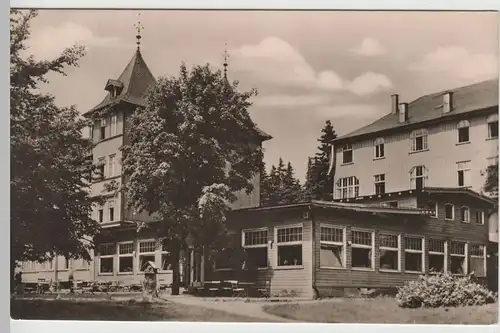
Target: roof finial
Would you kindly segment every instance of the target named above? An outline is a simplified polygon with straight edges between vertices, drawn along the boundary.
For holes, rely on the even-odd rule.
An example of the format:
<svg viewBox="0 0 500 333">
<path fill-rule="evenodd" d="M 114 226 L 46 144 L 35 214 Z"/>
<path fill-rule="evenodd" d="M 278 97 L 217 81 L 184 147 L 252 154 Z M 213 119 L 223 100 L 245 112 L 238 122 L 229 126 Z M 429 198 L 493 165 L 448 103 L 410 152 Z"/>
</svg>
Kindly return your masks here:
<svg viewBox="0 0 500 333">
<path fill-rule="evenodd" d="M 137 50 L 140 50 L 140 41 L 142 37 L 141 36 L 141 29 L 142 31 L 144 27 L 143 26 L 141 23 L 140 18 L 140 12 L 138 15 L 138 21 L 134 26 L 137 30 L 137 36 L 136 34 L 137 43 L 136 41 L 137 46 Z"/>
<path fill-rule="evenodd" d="M 227 79 L 227 73 L 228 61 L 229 55 L 227 51 L 227 43 L 225 43 L 224 57 L 224 61 L 223 65 L 224 67 L 224 78 Z"/>
</svg>

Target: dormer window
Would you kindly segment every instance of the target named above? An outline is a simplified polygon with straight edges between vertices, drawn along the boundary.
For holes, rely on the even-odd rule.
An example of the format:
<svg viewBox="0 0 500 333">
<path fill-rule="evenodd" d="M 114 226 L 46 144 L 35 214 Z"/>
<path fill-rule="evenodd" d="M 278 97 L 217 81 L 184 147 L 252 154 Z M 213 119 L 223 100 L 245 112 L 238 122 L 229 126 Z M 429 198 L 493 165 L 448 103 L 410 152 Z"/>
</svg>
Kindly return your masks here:
<svg viewBox="0 0 500 333">
<path fill-rule="evenodd" d="M 121 81 L 115 80 L 110 79 L 106 84 L 105 89 L 106 90 L 109 92 L 110 96 L 112 99 L 118 97 L 121 92 L 123 88 L 123 84 Z"/>
</svg>

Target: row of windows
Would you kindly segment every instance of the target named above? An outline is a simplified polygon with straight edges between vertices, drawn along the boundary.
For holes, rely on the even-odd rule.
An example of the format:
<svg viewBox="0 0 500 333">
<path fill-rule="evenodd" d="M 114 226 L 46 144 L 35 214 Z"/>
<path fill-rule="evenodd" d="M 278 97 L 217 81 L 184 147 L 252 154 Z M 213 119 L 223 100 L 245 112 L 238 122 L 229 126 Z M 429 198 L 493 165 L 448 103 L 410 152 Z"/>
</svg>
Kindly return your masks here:
<svg viewBox="0 0 500 333">
<path fill-rule="evenodd" d="M 425 262 L 428 262 L 429 271 L 442 272 L 448 271 L 454 274 L 466 274 L 473 271 L 479 276 L 486 276 L 486 257 L 485 246 L 481 244 L 469 244 L 465 242 L 455 241 L 450 242 L 440 239 L 429 238 L 427 247 L 424 237 L 381 232 L 377 236 L 374 231 L 358 230 L 352 230 L 350 239 L 348 240 L 346 228 L 321 224 L 320 239 L 320 267 L 343 269 L 347 268 L 347 252 L 351 253 L 351 268 L 375 270 L 375 259 L 379 262 L 380 270 L 402 272 L 403 268 L 400 263 L 404 262 L 404 271 L 409 272 L 421 273 L 425 271 Z M 277 254 L 276 267 L 301 266 L 303 262 L 302 251 L 302 227 L 292 226 L 276 227 L 276 250 Z M 247 251 L 247 258 L 256 268 L 268 268 L 268 229 L 258 229 L 242 231 L 242 247 Z M 230 268 L 230 253 L 226 252 L 224 256 L 217 258 L 215 269 Z M 375 237 L 379 240 L 378 255 L 375 255 Z M 243 262 L 243 268 L 249 263 Z"/>
<path fill-rule="evenodd" d="M 428 131 L 425 129 L 419 129 L 410 133 L 410 152 L 416 152 L 428 150 Z M 466 143 L 470 142 L 470 123 L 466 120 L 462 120 L 457 125 L 457 143 Z M 487 118 L 488 134 L 488 138 L 498 138 L 498 114 L 492 114 Z M 377 138 L 374 142 L 374 159 L 380 159 L 385 157 L 385 143 L 383 138 Z M 348 164 L 353 163 L 353 149 L 351 144 L 345 144 L 342 149 L 342 164 Z"/>
<path fill-rule="evenodd" d="M 54 260 L 44 262 L 40 263 L 35 261 L 26 261 L 21 263 L 21 269 L 24 271 L 53 271 L 55 268 L 55 264 Z M 63 258 L 65 259 L 59 262 L 58 270 L 79 269 L 89 269 L 89 262 L 83 259 L 71 259 Z"/>
<path fill-rule="evenodd" d="M 445 220 L 449 220 L 451 221 L 455 220 L 455 206 L 449 202 L 444 205 L 444 212 Z M 459 220 L 464 223 L 471 223 L 471 217 L 470 208 L 466 206 L 462 206 L 460 209 L 460 213 Z M 436 202 L 429 201 L 427 205 L 423 205 L 418 208 L 423 208 L 432 211 L 433 213 L 432 217 L 437 218 L 438 216 L 439 206 L 440 205 Z M 475 223 L 480 225 L 484 225 L 485 219 L 484 211 L 480 210 L 475 210 Z"/>
<path fill-rule="evenodd" d="M 376 233 L 373 231 L 353 230 L 351 236 L 351 243 L 347 240 L 345 227 L 340 227 L 321 225 L 320 268 L 326 268 L 343 269 L 347 268 L 347 252 L 350 251 L 351 257 L 351 268 L 373 270 L 375 269 L 375 261 L 378 260 L 381 271 L 411 272 L 420 273 L 425 272 L 425 263 L 428 262 L 428 272 L 449 272 L 464 275 L 474 271 L 477 276 L 486 276 L 486 257 L 485 246 L 481 244 L 467 244 L 466 242 L 454 241 L 449 242 L 441 239 L 428 238 L 427 249 L 424 236 L 404 236 L 400 234 L 386 233 L 382 232 L 378 234 L 379 247 L 377 252 L 375 248 L 375 241 Z M 403 255 L 404 257 L 404 267 L 401 267 Z"/>
<path fill-rule="evenodd" d="M 359 182 L 358 177 L 353 176 L 338 179 L 335 185 L 336 189 L 335 198 L 338 199 L 354 198 L 359 196 Z M 457 167 L 456 176 L 456 181 L 457 187 L 472 187 L 472 178 L 471 161 L 461 161 L 456 163 Z M 428 179 L 428 170 L 425 165 L 420 165 L 412 168 L 409 173 L 409 189 L 421 189 L 425 187 L 426 179 Z M 386 193 L 386 174 L 378 174 L 373 176 L 373 190 L 375 194 L 382 194 Z M 492 160 L 488 160 L 489 164 L 499 161 L 497 156 Z"/>
<path fill-rule="evenodd" d="M 153 262 L 163 271 L 168 271 L 172 269 L 171 255 L 166 249 L 165 244 L 155 240 L 144 240 L 136 243 L 132 241 L 128 242 L 101 244 L 99 247 L 99 274 L 129 273 L 133 273 L 136 261 L 138 261 L 138 271 L 143 272 L 147 266 L 147 262 Z M 158 249 L 161 253 L 159 266 L 156 260 L 156 253 Z"/>
</svg>

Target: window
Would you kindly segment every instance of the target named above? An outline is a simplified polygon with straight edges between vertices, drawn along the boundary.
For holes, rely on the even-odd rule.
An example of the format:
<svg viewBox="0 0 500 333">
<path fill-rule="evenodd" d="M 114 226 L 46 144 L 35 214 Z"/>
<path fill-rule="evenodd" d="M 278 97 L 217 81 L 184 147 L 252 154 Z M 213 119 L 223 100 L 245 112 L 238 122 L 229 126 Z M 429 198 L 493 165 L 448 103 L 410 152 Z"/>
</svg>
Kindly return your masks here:
<svg viewBox="0 0 500 333">
<path fill-rule="evenodd" d="M 446 271 L 446 264 L 447 266 L 445 249 L 446 247 L 446 242 L 443 240 L 433 239 L 429 239 L 429 250 L 428 254 L 429 262 L 429 269 L 430 273 L 442 273 Z"/>
<path fill-rule="evenodd" d="M 423 129 L 419 130 L 418 130 L 411 132 L 410 137 L 411 147 L 410 151 L 412 152 L 416 152 L 426 150 L 428 149 L 428 144 L 427 142 L 428 134 L 427 130 Z"/>
<path fill-rule="evenodd" d="M 467 271 L 466 247 L 466 245 L 464 242 L 451 242 L 450 256 L 450 260 L 451 264 L 450 270 L 452 274 L 465 275 Z"/>
<path fill-rule="evenodd" d="M 352 244 L 351 249 L 352 259 L 351 257 L 352 264 L 352 268 L 373 269 L 374 267 L 374 258 L 373 254 L 374 244 L 374 237 L 373 232 L 360 231 L 352 230 Z"/>
<path fill-rule="evenodd" d="M 405 237 L 405 271 L 414 272 L 423 272 L 424 268 L 424 259 L 423 242 L 423 238 L 417 237 Z"/>
<path fill-rule="evenodd" d="M 391 201 L 389 202 L 384 203 L 389 207 L 392 208 L 398 208 L 399 204 L 398 206 L 398 201 Z"/>
<path fill-rule="evenodd" d="M 385 192 L 385 174 L 379 174 L 374 176 L 375 194 L 384 194 Z"/>
<path fill-rule="evenodd" d="M 460 211 L 461 215 L 461 222 L 468 223 L 470 223 L 470 212 L 469 208 L 464 206 L 465 207 L 461 207 Z"/>
<path fill-rule="evenodd" d="M 421 189 L 425 187 L 425 179 L 427 178 L 426 174 L 426 170 L 425 166 L 421 165 L 420 166 L 416 166 L 411 169 L 410 174 L 410 188 L 413 189 Z"/>
<path fill-rule="evenodd" d="M 132 242 L 129 242 L 125 243 L 119 243 L 118 267 L 118 271 L 121 273 L 132 273 L 133 271 L 133 263 L 134 243 Z"/>
<path fill-rule="evenodd" d="M 476 223 L 479 224 L 484 225 L 484 212 L 482 211 L 476 211 Z"/>
<path fill-rule="evenodd" d="M 250 262 L 244 263 L 250 267 L 263 268 L 268 268 L 268 229 L 255 229 L 253 230 L 246 230 L 242 231 L 242 245 L 245 250 L 247 254 L 247 260 Z"/>
<path fill-rule="evenodd" d="M 105 178 L 105 164 L 106 162 L 104 157 L 102 157 L 98 159 L 96 174 L 96 178 L 97 180 L 101 180 Z"/>
<path fill-rule="evenodd" d="M 64 258 L 63 262 L 63 266 L 62 269 L 66 270 L 71 268 L 71 264 L 70 264 L 71 262 L 69 258 Z"/>
<path fill-rule="evenodd" d="M 496 113 L 491 115 L 487 118 L 488 132 L 488 138 L 497 138 L 498 136 L 498 114 Z"/>
<path fill-rule="evenodd" d="M 98 209 L 98 221 L 99 223 L 103 223 L 104 221 L 104 210 L 102 206 L 101 205 Z"/>
<path fill-rule="evenodd" d="M 470 272 L 474 272 L 477 277 L 482 277 L 486 276 L 486 254 L 484 245 L 476 244 L 471 244 L 470 251 Z"/>
<path fill-rule="evenodd" d="M 467 187 L 471 186 L 471 178 L 470 161 L 464 161 L 462 162 L 458 162 L 457 165 L 457 179 L 458 187 Z"/>
<path fill-rule="evenodd" d="M 117 133 L 117 115 L 115 114 L 111 116 L 111 136 L 115 136 Z"/>
<path fill-rule="evenodd" d="M 470 125 L 468 121 L 467 120 L 463 120 L 458 123 L 458 143 L 463 143 L 468 142 L 470 141 L 469 134 L 469 129 Z"/>
<path fill-rule="evenodd" d="M 233 248 L 226 248 L 218 251 L 215 257 L 214 265 L 214 269 L 219 270 L 226 270 L 231 269 L 233 268 L 235 263 L 238 259 L 233 257 L 235 253 L 235 249 Z"/>
<path fill-rule="evenodd" d="M 114 258 L 116 251 L 116 246 L 113 244 L 101 244 L 99 247 L 99 273 L 102 274 L 106 274 L 113 273 L 114 269 Z"/>
<path fill-rule="evenodd" d="M 454 205 L 452 204 L 445 204 L 445 219 L 448 220 L 454 220 Z"/>
<path fill-rule="evenodd" d="M 172 264 L 171 255 L 168 249 L 166 242 L 166 240 L 163 240 L 162 242 L 161 257 L 161 270 L 164 271 L 171 271 L 172 269 Z"/>
<path fill-rule="evenodd" d="M 384 140 L 383 138 L 379 138 L 374 141 L 374 158 L 377 159 L 382 158 L 385 156 L 385 152 Z"/>
<path fill-rule="evenodd" d="M 431 213 L 430 217 L 434 218 L 438 218 L 438 203 L 433 201 L 428 201 L 428 202 L 421 204 L 419 202 L 419 207 L 420 209 L 424 209 L 430 211 Z"/>
<path fill-rule="evenodd" d="M 111 222 L 115 220 L 115 216 L 114 214 L 115 210 L 114 209 L 114 200 L 109 200 L 111 201 L 108 201 L 109 220 L 109 222 Z"/>
<path fill-rule="evenodd" d="M 397 235 L 381 233 L 379 236 L 380 245 L 379 249 L 380 257 L 380 269 L 383 270 L 400 271 L 400 237 Z"/>
<path fill-rule="evenodd" d="M 139 244 L 139 271 L 143 272 L 147 266 L 147 263 L 151 261 L 151 262 L 155 263 L 155 259 L 156 241 L 152 240 L 154 241 L 140 241 Z"/>
<path fill-rule="evenodd" d="M 337 181 L 336 186 L 336 195 L 338 199 L 342 199 L 358 197 L 359 195 L 359 180 L 354 176 L 349 177 L 341 178 Z"/>
<path fill-rule="evenodd" d="M 106 120 L 104 117 L 100 122 L 100 136 L 100 140 L 104 140 L 106 137 Z"/>
<path fill-rule="evenodd" d="M 115 171 L 116 155 L 114 154 L 110 155 L 109 156 L 109 164 L 108 177 L 114 177 L 115 175 Z"/>
<path fill-rule="evenodd" d="M 342 163 L 345 164 L 352 163 L 353 161 L 353 156 L 352 145 L 350 144 L 346 144 L 342 149 Z"/>
<path fill-rule="evenodd" d="M 302 266 L 302 226 L 298 227 L 288 227 L 276 228 L 277 258 L 278 262 L 277 263 L 278 266 Z"/>
<path fill-rule="evenodd" d="M 346 246 L 345 242 L 346 238 L 346 233 L 345 228 L 329 226 L 320 226 L 320 268 L 345 268 L 346 256 Z"/>
</svg>

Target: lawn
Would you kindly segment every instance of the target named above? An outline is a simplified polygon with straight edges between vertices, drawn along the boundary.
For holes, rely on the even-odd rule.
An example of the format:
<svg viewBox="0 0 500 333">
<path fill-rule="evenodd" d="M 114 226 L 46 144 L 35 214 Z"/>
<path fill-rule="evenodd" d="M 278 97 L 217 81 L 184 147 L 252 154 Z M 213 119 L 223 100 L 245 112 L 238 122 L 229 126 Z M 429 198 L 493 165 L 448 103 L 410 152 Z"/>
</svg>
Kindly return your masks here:
<svg viewBox="0 0 500 333">
<path fill-rule="evenodd" d="M 195 321 L 218 322 L 254 322 L 255 319 L 196 306 L 189 306 L 167 302 L 144 303 L 139 301 L 124 301 L 102 300 L 95 301 L 75 300 L 11 299 L 11 319 L 59 320 L 93 320 L 116 321 Z"/>
<path fill-rule="evenodd" d="M 423 308 L 415 309 L 404 309 L 399 307 L 393 298 L 378 298 L 376 299 L 344 299 L 320 301 L 313 303 L 300 303 L 286 304 L 264 307 L 268 313 L 299 321 L 323 323 L 372 323 L 427 324 L 493 324 L 498 322 L 498 303 L 480 306 L 428 309 Z"/>
</svg>

